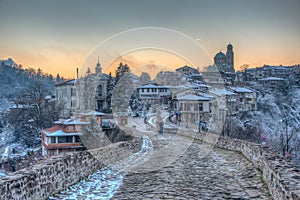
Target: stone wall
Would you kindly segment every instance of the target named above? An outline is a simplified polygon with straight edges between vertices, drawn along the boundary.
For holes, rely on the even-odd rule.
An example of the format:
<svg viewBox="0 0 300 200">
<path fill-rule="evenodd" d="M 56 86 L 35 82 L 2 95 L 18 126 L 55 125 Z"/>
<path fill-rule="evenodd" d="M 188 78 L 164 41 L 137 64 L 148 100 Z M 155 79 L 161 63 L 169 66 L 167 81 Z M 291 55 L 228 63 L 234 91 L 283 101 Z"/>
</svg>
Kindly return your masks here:
<svg viewBox="0 0 300 200">
<path fill-rule="evenodd" d="M 300 199 L 300 170 L 295 167 L 292 163 L 286 161 L 281 155 L 277 153 L 272 149 L 266 146 L 235 139 L 220 137 L 217 143 L 217 146 L 223 148 L 231 150 L 240 151 L 247 158 L 258 168 L 262 171 L 264 181 L 265 181 L 274 199 L 294 199 L 292 200 Z"/>
<path fill-rule="evenodd" d="M 26 168 L 10 174 L 0 179 L 0 200 L 13 199 L 45 199 L 51 195 L 65 189 L 69 186 L 74 184 L 83 178 L 86 177 L 102 167 L 123 159 L 129 156 L 134 152 L 138 151 L 141 147 L 142 141 L 140 138 L 134 138 L 132 141 L 115 143 L 102 148 L 85 151 L 66 154 L 52 157 L 40 163 L 35 165 L 30 168 Z"/>
<path fill-rule="evenodd" d="M 292 200 L 300 199 L 300 170 L 298 169 L 292 164 L 284 159 L 280 154 L 276 153 L 273 149 L 263 145 L 253 143 L 235 139 L 220 137 L 219 135 L 206 133 L 197 133 L 194 131 L 186 131 L 171 129 L 165 129 L 164 132 L 169 133 L 177 134 L 194 138 L 198 140 L 204 141 L 215 146 L 226 149 L 240 152 L 248 159 L 258 168 L 262 171 L 264 181 L 265 181 L 268 186 L 270 192 L 274 199 L 294 199 Z"/>
</svg>

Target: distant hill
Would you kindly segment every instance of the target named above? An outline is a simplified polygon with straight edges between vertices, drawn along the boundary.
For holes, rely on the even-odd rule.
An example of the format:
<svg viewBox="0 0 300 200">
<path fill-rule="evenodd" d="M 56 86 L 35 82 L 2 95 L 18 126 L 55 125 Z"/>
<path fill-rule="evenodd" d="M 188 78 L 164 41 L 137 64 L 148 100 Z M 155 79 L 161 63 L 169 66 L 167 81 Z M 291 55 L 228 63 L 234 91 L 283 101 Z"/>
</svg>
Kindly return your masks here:
<svg viewBox="0 0 300 200">
<path fill-rule="evenodd" d="M 24 69 L 21 65 L 19 65 L 10 58 L 6 60 L 0 60 L 0 100 L 12 100 L 16 98 L 19 93 L 28 87 L 32 84 L 36 82 L 42 82 L 47 90 L 49 91 L 49 94 L 54 93 L 54 84 L 64 80 L 58 76 L 55 78 L 51 75 L 45 73 L 40 69 L 36 70 L 32 68 L 28 68 Z"/>
</svg>

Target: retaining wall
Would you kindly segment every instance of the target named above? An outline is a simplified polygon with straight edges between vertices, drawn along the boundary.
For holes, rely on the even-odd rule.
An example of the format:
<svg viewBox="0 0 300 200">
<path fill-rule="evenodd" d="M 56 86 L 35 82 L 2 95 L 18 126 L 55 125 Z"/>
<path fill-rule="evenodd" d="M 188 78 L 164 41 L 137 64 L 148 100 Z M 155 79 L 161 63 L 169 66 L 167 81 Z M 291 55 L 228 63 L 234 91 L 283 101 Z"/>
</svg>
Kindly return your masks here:
<svg viewBox="0 0 300 200">
<path fill-rule="evenodd" d="M 296 200 L 300 199 L 300 170 L 296 168 L 293 164 L 285 160 L 280 154 L 276 153 L 273 149 L 268 147 L 264 145 L 257 144 L 241 140 L 228 138 L 224 137 L 220 137 L 219 135 L 207 133 L 198 133 L 195 131 L 185 131 L 173 129 L 165 129 L 164 132 L 168 133 L 179 134 L 185 136 L 191 137 L 208 143 L 218 147 L 226 149 L 240 152 L 248 159 L 258 168 L 262 171 L 264 181 L 265 181 L 273 198 L 281 200 L 286 199 L 291 199 Z"/>
<path fill-rule="evenodd" d="M 141 148 L 142 140 L 139 138 L 134 138 L 132 141 L 115 143 L 102 148 L 78 152 L 55 156 L 35 165 L 30 168 L 26 168 L 10 174 L 0 179 L 0 200 L 13 199 L 45 199 L 51 195 L 65 189 L 69 186 L 74 184 L 83 178 L 91 174 L 100 168 L 121 160 L 129 156 Z"/>
</svg>

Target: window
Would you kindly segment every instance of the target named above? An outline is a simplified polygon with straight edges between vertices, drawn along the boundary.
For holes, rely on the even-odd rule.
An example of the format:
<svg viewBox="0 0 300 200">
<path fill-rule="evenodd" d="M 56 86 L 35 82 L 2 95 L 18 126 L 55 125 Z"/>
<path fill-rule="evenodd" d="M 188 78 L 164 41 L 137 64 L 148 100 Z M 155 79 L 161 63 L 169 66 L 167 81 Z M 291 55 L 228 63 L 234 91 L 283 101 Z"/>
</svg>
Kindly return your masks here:
<svg viewBox="0 0 300 200">
<path fill-rule="evenodd" d="M 180 107 L 179 110 L 183 110 L 183 103 L 180 103 Z"/>
<path fill-rule="evenodd" d="M 50 137 L 51 139 L 51 143 L 56 143 L 56 137 Z"/>
<path fill-rule="evenodd" d="M 80 143 L 81 141 L 79 136 L 75 136 L 75 143 Z"/>
<path fill-rule="evenodd" d="M 148 94 L 150 91 L 149 87 L 147 90 Z"/>
<path fill-rule="evenodd" d="M 186 103 L 185 108 L 186 111 L 190 111 L 190 103 Z"/>
<path fill-rule="evenodd" d="M 66 137 L 58 137 L 58 143 L 66 143 Z"/>
<path fill-rule="evenodd" d="M 73 140 L 73 136 L 61 136 L 63 137 L 58 137 L 58 143 L 72 143 Z"/>
<path fill-rule="evenodd" d="M 74 130 L 74 126 L 67 126 L 67 130 L 69 131 L 73 131 Z"/>
<path fill-rule="evenodd" d="M 144 93 L 144 87 L 142 90 L 142 93 Z"/>
<path fill-rule="evenodd" d="M 68 143 L 72 143 L 73 141 L 73 136 L 66 136 L 66 142 Z"/>
<path fill-rule="evenodd" d="M 203 103 L 199 103 L 199 111 L 203 111 Z"/>
<path fill-rule="evenodd" d="M 71 96 L 76 96 L 76 92 L 75 88 L 71 88 Z"/>
<path fill-rule="evenodd" d="M 194 111 L 197 111 L 197 104 L 192 105 L 194 106 Z"/>
<path fill-rule="evenodd" d="M 75 107 L 76 105 L 76 101 L 75 100 L 71 100 L 71 107 Z"/>
<path fill-rule="evenodd" d="M 102 85 L 99 85 L 97 89 L 98 98 L 99 97 L 103 96 L 102 95 Z"/>
</svg>

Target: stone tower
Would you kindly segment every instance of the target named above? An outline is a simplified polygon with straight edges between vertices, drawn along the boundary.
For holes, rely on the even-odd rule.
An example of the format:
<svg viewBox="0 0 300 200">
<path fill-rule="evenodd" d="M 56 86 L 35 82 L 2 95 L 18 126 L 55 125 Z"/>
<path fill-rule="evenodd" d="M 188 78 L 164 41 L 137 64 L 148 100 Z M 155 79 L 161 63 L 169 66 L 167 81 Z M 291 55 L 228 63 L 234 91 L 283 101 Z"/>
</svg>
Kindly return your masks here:
<svg viewBox="0 0 300 200">
<path fill-rule="evenodd" d="M 226 57 L 227 59 L 227 64 L 231 66 L 233 69 L 234 67 L 234 59 L 233 46 L 229 43 L 227 47 Z"/>
<path fill-rule="evenodd" d="M 98 59 L 98 63 L 96 65 L 95 69 L 95 73 L 101 75 L 102 73 L 102 68 L 100 63 L 99 62 L 99 56 Z"/>
</svg>

